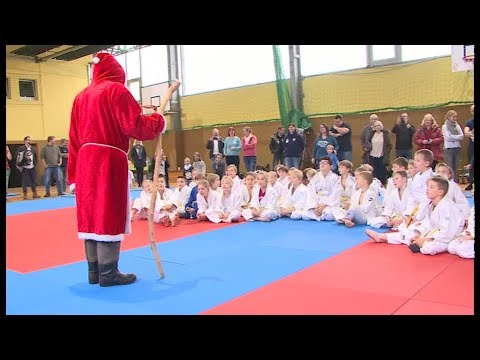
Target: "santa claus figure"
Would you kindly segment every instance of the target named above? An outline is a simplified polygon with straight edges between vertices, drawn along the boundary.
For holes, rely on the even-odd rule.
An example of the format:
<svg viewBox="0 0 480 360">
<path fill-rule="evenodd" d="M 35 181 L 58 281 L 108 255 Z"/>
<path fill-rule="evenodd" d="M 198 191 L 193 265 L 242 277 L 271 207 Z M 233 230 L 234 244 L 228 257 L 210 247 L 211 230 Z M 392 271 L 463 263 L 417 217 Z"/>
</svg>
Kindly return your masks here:
<svg viewBox="0 0 480 360">
<path fill-rule="evenodd" d="M 93 60 L 93 78 L 91 84 L 76 96 L 71 113 L 69 159 L 67 171 L 71 190 L 75 190 L 77 210 L 78 237 L 84 241 L 88 270 L 89 283 L 102 286 L 123 285 L 133 283 L 136 279 L 135 274 L 124 274 L 118 271 L 118 265 L 121 242 L 126 234 L 130 234 L 128 170 L 128 161 L 129 139 L 148 140 L 154 139 L 166 130 L 166 119 L 160 114 L 143 115 L 141 108 L 125 85 L 126 76 L 122 67 L 110 53 L 98 53 Z"/>
</svg>

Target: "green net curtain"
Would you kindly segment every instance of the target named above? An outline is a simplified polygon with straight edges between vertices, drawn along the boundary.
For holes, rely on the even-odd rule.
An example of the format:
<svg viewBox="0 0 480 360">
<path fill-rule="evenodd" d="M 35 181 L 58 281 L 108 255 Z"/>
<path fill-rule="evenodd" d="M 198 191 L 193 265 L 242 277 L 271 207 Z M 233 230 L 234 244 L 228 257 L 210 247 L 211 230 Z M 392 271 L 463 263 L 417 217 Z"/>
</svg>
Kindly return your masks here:
<svg viewBox="0 0 480 360">
<path fill-rule="evenodd" d="M 279 111 L 282 125 L 286 127 L 291 123 L 294 123 L 297 128 L 308 129 L 311 127 L 311 123 L 306 115 L 301 111 L 294 108 L 288 80 L 284 74 L 279 46 L 277 45 L 273 45 L 274 65 L 275 67 L 277 95 L 279 107 Z"/>
</svg>

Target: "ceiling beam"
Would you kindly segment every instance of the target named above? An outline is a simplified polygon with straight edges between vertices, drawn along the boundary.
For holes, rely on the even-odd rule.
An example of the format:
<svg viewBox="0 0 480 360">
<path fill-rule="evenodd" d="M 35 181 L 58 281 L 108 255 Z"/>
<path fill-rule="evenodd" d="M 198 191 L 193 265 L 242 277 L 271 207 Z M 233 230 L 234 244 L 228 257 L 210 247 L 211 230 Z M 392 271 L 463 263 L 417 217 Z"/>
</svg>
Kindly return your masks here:
<svg viewBox="0 0 480 360">
<path fill-rule="evenodd" d="M 89 45 L 75 45 L 71 47 L 62 51 L 54 53 L 50 55 L 43 57 L 38 57 L 38 56 L 35 58 L 36 62 L 40 62 L 55 58 L 64 54 L 81 49 L 86 47 Z"/>
</svg>

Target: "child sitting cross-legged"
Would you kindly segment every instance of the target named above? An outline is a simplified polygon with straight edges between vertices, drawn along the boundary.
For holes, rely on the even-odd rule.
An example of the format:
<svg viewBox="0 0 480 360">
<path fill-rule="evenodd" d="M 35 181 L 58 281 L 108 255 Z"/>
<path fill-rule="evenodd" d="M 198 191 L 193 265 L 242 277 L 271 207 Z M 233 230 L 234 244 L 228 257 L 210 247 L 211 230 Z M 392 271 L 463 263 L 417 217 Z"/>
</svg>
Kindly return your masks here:
<svg viewBox="0 0 480 360">
<path fill-rule="evenodd" d="M 348 227 L 352 227 L 358 224 L 367 224 L 369 218 L 376 217 L 376 210 L 378 199 L 376 191 L 370 188 L 373 178 L 372 174 L 367 171 L 360 171 L 355 176 L 355 181 L 358 188 L 352 196 L 350 206 L 346 212 L 342 208 L 343 212 L 334 212 L 335 220 L 338 222 L 343 223 Z"/>
</svg>

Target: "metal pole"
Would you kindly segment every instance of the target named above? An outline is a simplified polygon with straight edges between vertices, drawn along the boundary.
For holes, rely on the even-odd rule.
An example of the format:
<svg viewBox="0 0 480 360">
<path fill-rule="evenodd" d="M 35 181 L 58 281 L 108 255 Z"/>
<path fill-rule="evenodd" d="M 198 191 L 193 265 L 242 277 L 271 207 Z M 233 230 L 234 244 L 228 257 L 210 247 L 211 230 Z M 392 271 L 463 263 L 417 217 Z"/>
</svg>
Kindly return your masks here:
<svg viewBox="0 0 480 360">
<path fill-rule="evenodd" d="M 170 102 L 171 124 L 171 129 L 176 131 L 182 129 L 181 118 L 180 98 L 178 90 L 172 94 Z M 167 45 L 168 66 L 169 76 L 169 81 L 172 82 L 179 78 L 178 45 Z"/>
<path fill-rule="evenodd" d="M 300 53 L 300 45 L 289 45 L 290 79 L 290 84 L 291 88 L 292 100 L 294 108 L 298 110 L 303 111 L 303 94 L 301 80 Z"/>
</svg>

